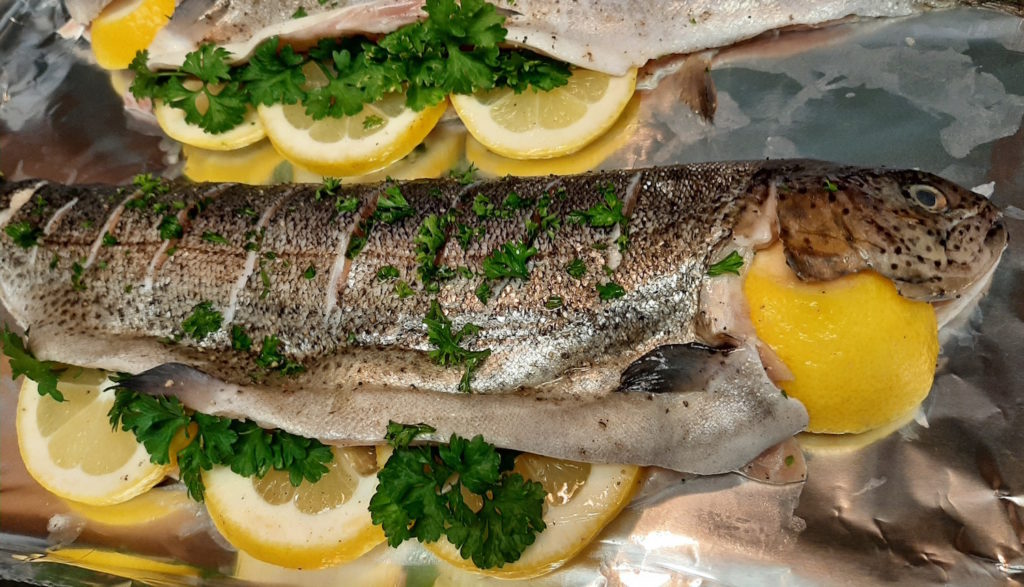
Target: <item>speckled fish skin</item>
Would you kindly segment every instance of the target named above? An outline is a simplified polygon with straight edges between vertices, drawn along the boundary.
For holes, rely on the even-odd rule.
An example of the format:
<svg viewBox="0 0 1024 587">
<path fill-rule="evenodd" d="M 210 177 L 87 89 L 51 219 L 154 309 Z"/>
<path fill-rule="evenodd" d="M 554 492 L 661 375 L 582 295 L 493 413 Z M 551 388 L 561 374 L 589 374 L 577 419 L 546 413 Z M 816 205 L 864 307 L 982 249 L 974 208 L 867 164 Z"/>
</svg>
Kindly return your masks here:
<svg viewBox="0 0 1024 587">
<path fill-rule="evenodd" d="M 30 329 L 29 347 L 42 359 L 136 374 L 172 362 L 190 366 L 219 382 L 216 387 L 170 386 L 192 408 L 256 421 L 338 444 L 377 442 L 388 419 L 428 421 L 439 433 L 481 434 L 501 446 L 567 458 L 656 465 L 704 473 L 733 469 L 806 424 L 803 408 L 773 388 L 748 345 L 716 379 L 718 388 L 736 393 L 618 393 L 624 371 L 643 355 L 700 339 L 701 292 L 710 279 L 740 283 L 739 277 L 708 277 L 707 268 L 735 247 L 745 255 L 780 234 L 792 264 L 805 279 L 829 278 L 871 267 L 895 281 L 906 296 L 934 301 L 952 297 L 992 269 L 1007 241 L 999 211 L 984 198 L 923 172 L 864 170 L 812 161 L 713 163 L 546 178 L 508 178 L 464 185 L 449 179 L 344 187 L 338 198 L 358 201 L 353 212 L 336 212 L 334 198 L 315 199 L 316 186 L 179 185 L 155 199 L 165 210 L 134 206 L 132 189 L 25 182 L 0 186 L 0 224 L 27 223 L 42 230 L 38 246 L 22 250 L 7 236 L 0 238 L 0 300 L 21 329 Z M 454 394 L 463 370 L 434 365 L 423 321 L 432 297 L 418 284 L 416 238 L 427 217 L 448 212 L 455 217 L 436 259 L 441 266 L 467 268 L 475 277 L 460 275 L 442 283 L 436 298 L 457 329 L 470 322 L 483 329 L 463 346 L 492 351 L 471 380 L 475 395 Z M 527 220 L 540 221 L 536 203 L 546 195 L 559 228 L 536 235 L 528 280 L 495 281 L 493 298 L 485 306 L 476 296 L 484 259 L 503 243 L 528 240 Z M 278 335 L 286 353 L 308 368 L 301 376 L 252 379 L 254 354 L 231 350 L 230 330 L 241 326 L 254 341 Z M 344 254 L 360 221 L 371 216 L 383 191 L 397 186 L 415 213 L 393 224 L 378 223 L 353 261 Z M 596 228 L 570 221 L 570 214 L 599 204 L 610 189 L 622 200 L 629 219 L 629 247 L 620 254 L 615 244 L 619 228 Z M 186 338 L 173 345 L 159 341 L 180 336 L 182 322 L 200 302 L 208 302 L 225 317 L 221 329 L 199 342 Z M 481 220 L 471 206 L 479 193 L 499 212 L 510 192 L 534 203 Z M 376 279 L 379 268 L 390 264 L 418 293 L 402 299 L 395 292 L 395 282 Z M 162 240 L 157 227 L 170 214 L 184 227 L 181 239 Z M 625 288 L 624 297 L 603 303 L 594 288 L 611 279 Z M 665 441 L 696 442 L 692 437 L 666 434 L 670 430 L 704 430 L 699 444 L 675 451 Z M 459 224 L 484 231 L 463 248 L 455 236 Z M 577 257 L 586 263 L 587 273 L 576 280 L 564 268 Z M 172 370 L 167 381 L 194 381 L 198 375 Z M 558 310 L 544 308 L 553 295 L 564 301 Z M 208 234 L 221 235 L 228 244 L 208 243 Z M 117 240 L 111 247 L 102 244 L 105 232 Z M 742 451 L 725 440 L 738 436 Z"/>
</svg>

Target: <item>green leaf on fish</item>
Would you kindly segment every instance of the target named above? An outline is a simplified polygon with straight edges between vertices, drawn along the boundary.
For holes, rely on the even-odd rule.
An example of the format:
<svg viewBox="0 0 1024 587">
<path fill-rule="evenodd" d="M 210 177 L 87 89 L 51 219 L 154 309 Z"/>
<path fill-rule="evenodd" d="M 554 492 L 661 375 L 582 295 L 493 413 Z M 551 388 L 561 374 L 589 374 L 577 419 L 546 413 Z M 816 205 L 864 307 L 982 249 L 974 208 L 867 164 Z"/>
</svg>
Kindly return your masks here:
<svg viewBox="0 0 1024 587">
<path fill-rule="evenodd" d="M 22 222 L 12 223 L 5 227 L 5 232 L 14 242 L 18 246 L 22 248 L 27 249 L 37 245 L 39 237 L 43 234 L 42 228 L 33 225 L 27 221 L 20 221 Z"/>
<path fill-rule="evenodd" d="M 37 360 L 31 352 L 27 350 L 21 338 L 3 324 L 0 328 L 0 342 L 3 348 L 3 354 L 9 358 L 12 372 L 11 377 L 16 378 L 23 375 L 37 384 L 38 393 L 44 396 L 48 395 L 58 402 L 64 401 L 63 394 L 57 389 L 58 379 L 58 373 L 63 369 L 55 362 Z"/>
<path fill-rule="evenodd" d="M 530 258 L 538 253 L 537 249 L 520 242 L 502 244 L 483 260 L 482 267 L 488 279 L 517 278 L 525 280 L 529 280 L 529 269 L 527 265 Z"/>
<path fill-rule="evenodd" d="M 566 272 L 572 277 L 576 279 L 581 279 L 587 272 L 586 266 L 583 260 L 577 257 L 576 256 L 566 267 Z"/>
<path fill-rule="evenodd" d="M 715 277 L 730 273 L 740 275 L 740 269 L 744 263 L 744 258 L 735 250 L 729 253 L 725 258 L 709 267 L 706 274 L 711 277 Z"/>
<path fill-rule="evenodd" d="M 625 291 L 623 287 L 614 281 L 610 281 L 603 284 L 598 284 L 596 287 L 599 297 L 602 301 L 608 301 L 622 297 L 625 295 Z"/>
<path fill-rule="evenodd" d="M 451 321 L 446 317 L 437 301 L 432 299 L 430 309 L 423 321 L 427 328 L 428 341 L 436 348 L 428 353 L 429 358 L 439 365 L 447 367 L 460 365 L 464 367 L 464 373 L 459 385 L 459 391 L 470 393 L 470 381 L 474 372 L 491 353 L 490 349 L 471 351 L 461 346 L 466 338 L 474 336 L 479 333 L 480 327 L 467 322 L 458 332 L 453 332 Z"/>
<path fill-rule="evenodd" d="M 207 301 L 203 301 L 192 308 L 192 310 L 188 317 L 182 322 L 182 330 L 186 336 L 193 338 L 194 340 L 201 341 L 211 334 L 219 330 L 223 321 L 223 315 L 218 311 L 214 310 L 211 302 Z"/>
</svg>

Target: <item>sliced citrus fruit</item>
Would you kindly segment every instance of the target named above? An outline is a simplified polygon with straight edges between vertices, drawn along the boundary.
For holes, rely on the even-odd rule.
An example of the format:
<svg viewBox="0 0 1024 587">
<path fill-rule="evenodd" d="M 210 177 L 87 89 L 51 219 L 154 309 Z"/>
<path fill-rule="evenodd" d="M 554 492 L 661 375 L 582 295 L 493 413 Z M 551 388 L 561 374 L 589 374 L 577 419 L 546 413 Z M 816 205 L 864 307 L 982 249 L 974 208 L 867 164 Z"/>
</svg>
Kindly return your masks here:
<svg viewBox="0 0 1024 587">
<path fill-rule="evenodd" d="M 635 96 L 609 130 L 577 152 L 567 155 L 545 159 L 516 159 L 502 156 L 490 151 L 471 136 L 466 140 L 466 159 L 486 175 L 497 177 L 509 175 L 520 176 L 568 175 L 582 173 L 596 168 L 629 141 L 637 127 L 640 98 Z"/>
<path fill-rule="evenodd" d="M 575 69 L 566 86 L 546 92 L 530 90 L 517 94 L 511 89 L 503 88 L 466 95 L 450 95 L 453 106 L 470 133 L 489 150 L 503 156 L 518 159 L 535 159 L 557 157 L 576 152 L 599 137 L 613 125 L 629 102 L 635 90 L 636 70 L 632 69 L 625 76 L 615 77 L 585 69 Z"/>
<path fill-rule="evenodd" d="M 42 555 L 27 560 L 36 563 L 57 563 L 127 578 L 147 585 L 173 585 L 187 582 L 181 579 L 173 580 L 173 578 L 192 577 L 199 577 L 201 573 L 200 569 L 188 565 L 162 561 L 151 558 L 89 547 L 85 548 L 72 547 L 51 550 Z"/>
<path fill-rule="evenodd" d="M 183 512 L 195 513 L 199 507 L 197 503 L 189 498 L 184 485 L 176 483 L 165 487 L 156 487 L 123 503 L 101 506 L 85 504 L 69 500 L 64 500 L 71 511 L 93 522 L 109 526 L 137 526 L 150 523 Z"/>
<path fill-rule="evenodd" d="M 209 150 L 225 151 L 242 148 L 262 140 L 266 135 L 262 123 L 254 110 L 250 109 L 246 114 L 241 124 L 223 133 L 210 133 L 198 126 L 188 123 L 185 119 L 185 110 L 167 105 L 157 100 L 154 104 L 154 114 L 160 127 L 169 137 L 187 145 Z"/>
<path fill-rule="evenodd" d="M 262 479 L 242 477 L 226 467 L 217 467 L 203 474 L 206 506 L 216 527 L 231 544 L 259 560 L 287 568 L 318 569 L 350 561 L 369 551 L 384 540 L 383 530 L 372 524 L 368 507 L 376 488 L 376 459 L 373 448 L 336 448 L 327 473 L 316 483 L 304 482 L 297 487 L 292 486 L 287 472 L 271 471 Z"/>
<path fill-rule="evenodd" d="M 90 32 L 92 48 L 98 64 L 105 69 L 126 69 L 137 52 L 148 47 L 160 29 L 165 26 L 175 9 L 175 0 L 116 0 L 105 7 L 102 12 L 91 24 Z"/>
<path fill-rule="evenodd" d="M 466 137 L 465 129 L 459 125 L 441 124 L 434 128 L 421 143 L 400 160 L 378 171 L 363 175 L 340 177 L 344 184 L 359 183 L 372 183 L 384 181 L 389 178 L 397 180 L 409 180 L 439 177 L 454 167 L 461 158 Z M 300 166 L 294 166 L 293 182 L 300 182 L 316 183 L 322 181 L 324 176 L 305 169 Z"/>
<path fill-rule="evenodd" d="M 444 102 L 417 112 L 406 106 L 406 96 L 401 93 L 392 93 L 371 104 L 367 104 L 359 114 L 347 117 L 315 120 L 308 116 L 301 104 L 268 106 L 260 105 L 258 111 L 269 138 L 281 154 L 294 163 L 316 173 L 329 176 L 348 176 L 361 175 L 382 169 L 409 154 L 421 143 L 439 121 L 448 104 Z"/>
<path fill-rule="evenodd" d="M 108 505 L 126 501 L 152 488 L 173 469 L 173 465 L 157 465 L 151 462 L 149 454 L 132 433 L 121 430 L 112 431 L 107 415 L 116 394 L 109 388 L 113 385 L 101 371 L 72 369 L 63 375 L 57 387 L 66 400 L 60 403 L 48 396 L 40 396 L 35 382 L 25 378 L 20 391 L 16 423 L 19 448 L 27 471 L 45 489 L 63 498 L 92 505 Z"/>
<path fill-rule="evenodd" d="M 744 289 L 758 337 L 773 350 L 792 372 L 794 380 L 779 384 L 787 393 L 804 403 L 810 416 L 809 431 L 827 433 L 857 433 L 879 427 L 897 420 L 916 408 L 927 395 L 932 385 L 939 348 L 935 313 L 931 304 L 908 300 L 900 296 L 891 281 L 870 270 L 824 283 L 802 283 L 786 263 L 782 244 L 757 253 L 745 280 Z"/>
<path fill-rule="evenodd" d="M 374 587 L 403 587 L 407 584 L 405 571 L 402 566 L 385 558 L 388 554 L 386 545 L 381 545 L 375 550 L 351 562 L 329 568 L 314 570 L 299 570 L 272 565 L 254 558 L 243 551 L 238 552 L 234 576 L 236 579 L 251 581 L 261 584 L 284 585 L 295 587 L 349 586 Z"/>
<path fill-rule="evenodd" d="M 276 168 L 286 161 L 266 139 L 251 145 L 230 151 L 217 151 L 204 149 L 185 144 L 182 150 L 185 160 L 183 174 L 192 181 L 201 182 L 233 182 L 257 185 L 273 183 Z"/>
<path fill-rule="evenodd" d="M 465 570 L 506 579 L 526 579 L 547 573 L 562 565 L 585 548 L 607 524 L 611 522 L 631 500 L 641 480 L 641 468 L 629 465 L 607 465 L 580 463 L 527 454 L 517 456 L 514 471 L 542 484 L 548 493 L 544 516 L 546 529 L 537 535 L 534 543 L 526 548 L 519 560 L 498 568 L 478 569 L 471 560 L 463 559 L 458 549 L 445 539 L 424 546 L 445 562 Z"/>
</svg>

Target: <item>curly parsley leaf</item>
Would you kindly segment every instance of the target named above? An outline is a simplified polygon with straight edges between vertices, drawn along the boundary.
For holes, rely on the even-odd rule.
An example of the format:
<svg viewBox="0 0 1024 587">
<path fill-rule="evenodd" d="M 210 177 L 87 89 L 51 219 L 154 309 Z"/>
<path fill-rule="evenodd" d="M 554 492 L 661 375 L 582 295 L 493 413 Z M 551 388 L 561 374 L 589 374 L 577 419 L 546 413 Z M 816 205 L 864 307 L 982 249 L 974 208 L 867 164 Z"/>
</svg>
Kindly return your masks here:
<svg viewBox="0 0 1024 587">
<path fill-rule="evenodd" d="M 490 279 L 512 278 L 529 279 L 529 269 L 527 265 L 528 260 L 537 253 L 537 249 L 520 242 L 502 244 L 500 248 L 493 251 L 489 256 L 484 259 L 482 266 L 486 276 Z"/>
<path fill-rule="evenodd" d="M 596 288 L 600 298 L 603 301 L 608 301 L 622 297 L 625 295 L 625 291 L 623 287 L 614 281 L 610 281 L 603 284 L 598 284 Z"/>
<path fill-rule="evenodd" d="M 290 45 L 279 46 L 279 38 L 274 36 L 261 43 L 256 49 L 246 67 L 241 70 L 240 78 L 245 84 L 245 94 L 253 105 L 295 104 L 304 100 L 306 93 L 303 89 L 306 79 L 301 67 L 307 59 L 295 52 Z"/>
<path fill-rule="evenodd" d="M 232 326 L 230 337 L 232 349 L 239 351 L 249 351 L 252 346 L 252 340 L 244 330 L 242 327 L 236 324 Z"/>
<path fill-rule="evenodd" d="M 3 324 L 0 328 L 0 342 L 3 348 L 3 354 L 9 357 L 12 371 L 11 377 L 16 378 L 23 375 L 37 384 L 37 388 L 40 395 L 48 395 L 58 402 L 64 401 L 63 394 L 57 389 L 59 366 L 55 362 L 37 360 L 25 347 L 21 338 Z"/>
<path fill-rule="evenodd" d="M 257 365 L 268 371 L 276 371 L 283 375 L 288 376 L 297 374 L 302 372 L 306 369 L 302 364 L 294 361 L 285 355 L 280 349 L 281 342 L 275 334 L 270 336 L 265 336 L 262 342 L 260 352 L 256 360 Z"/>
<path fill-rule="evenodd" d="M 393 447 L 397 449 L 402 449 L 407 447 L 414 440 L 416 436 L 433 433 L 436 429 L 426 424 L 422 423 L 414 425 L 407 425 L 389 421 L 385 436 L 385 440 Z"/>
<path fill-rule="evenodd" d="M 166 240 L 179 239 L 184 235 L 184 230 L 177 216 L 173 215 L 165 215 L 158 226 L 158 229 L 161 239 Z"/>
<path fill-rule="evenodd" d="M 200 341 L 220 329 L 223 321 L 223 317 L 221 313 L 213 309 L 212 302 L 205 301 L 193 307 L 191 312 L 182 323 L 182 331 L 188 336 L 198 341 Z"/>
<path fill-rule="evenodd" d="M 400 275 L 399 271 L 394 265 L 386 265 L 379 268 L 376 274 L 377 280 L 382 282 L 397 279 Z"/>
<path fill-rule="evenodd" d="M 393 184 L 386 188 L 378 200 L 377 207 L 373 215 L 377 219 L 386 224 L 393 224 L 405 218 L 411 217 L 415 214 L 415 210 L 411 207 L 398 186 Z"/>
<path fill-rule="evenodd" d="M 22 222 L 12 223 L 5 227 L 4 231 L 14 242 L 18 246 L 22 248 L 27 249 L 37 245 L 39 237 L 43 234 L 42 228 L 34 225 L 27 221 L 20 221 Z"/>
<path fill-rule="evenodd" d="M 458 365 L 464 366 L 464 373 L 459 385 L 459 391 L 470 393 L 470 381 L 474 372 L 478 367 L 491 353 L 490 349 L 471 351 L 461 346 L 465 338 L 479 334 L 480 328 L 474 324 L 468 323 L 457 332 L 453 332 L 451 322 L 444 314 L 437 300 L 432 300 L 430 309 L 423 321 L 427 328 L 428 341 L 437 348 L 428 352 L 429 356 L 436 364 L 447 367 Z"/>
<path fill-rule="evenodd" d="M 715 277 L 730 273 L 740 275 L 740 269 L 744 263 L 744 258 L 735 250 L 730 252 L 727 256 L 718 262 L 711 265 L 707 271 L 707 275 L 711 277 Z"/>
</svg>

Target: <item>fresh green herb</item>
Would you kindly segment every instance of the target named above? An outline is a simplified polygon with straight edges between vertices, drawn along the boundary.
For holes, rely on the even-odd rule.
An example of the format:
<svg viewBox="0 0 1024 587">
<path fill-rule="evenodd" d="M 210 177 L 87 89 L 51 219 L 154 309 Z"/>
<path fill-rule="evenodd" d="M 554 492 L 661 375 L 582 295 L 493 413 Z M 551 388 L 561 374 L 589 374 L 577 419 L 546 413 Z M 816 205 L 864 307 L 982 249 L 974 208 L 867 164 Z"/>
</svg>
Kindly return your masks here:
<svg viewBox="0 0 1024 587">
<path fill-rule="evenodd" d="M 825 181 L 825 187 L 828 192 L 834 193 L 838 191 L 838 185 L 826 178 Z"/>
<path fill-rule="evenodd" d="M 85 291 L 86 286 L 83 280 L 84 274 L 84 267 L 78 262 L 74 262 L 72 265 L 72 277 L 71 279 L 73 291 Z"/>
<path fill-rule="evenodd" d="M 744 262 L 743 258 L 738 252 L 734 250 L 722 260 L 710 266 L 707 271 L 707 276 L 716 277 L 728 273 L 732 273 L 736 275 L 740 274 L 739 269 L 743 266 Z"/>
<path fill-rule="evenodd" d="M 375 218 L 387 224 L 393 224 L 405 218 L 413 216 L 415 212 L 409 204 L 397 185 L 393 184 L 384 190 L 384 194 L 380 195 L 374 215 Z"/>
<path fill-rule="evenodd" d="M 485 258 L 482 265 L 486 276 L 490 279 L 511 278 L 529 279 L 529 271 L 527 264 L 529 258 L 537 254 L 537 249 L 519 242 L 502 244 L 500 248 L 493 251 L 489 256 Z"/>
<path fill-rule="evenodd" d="M 233 325 L 231 331 L 231 341 L 232 349 L 239 351 L 247 351 L 251 350 L 252 344 L 252 340 L 240 325 Z"/>
<path fill-rule="evenodd" d="M 471 391 L 470 384 L 473 374 L 478 367 L 491 353 L 490 348 L 479 351 L 470 351 L 460 346 L 465 338 L 473 336 L 479 333 L 480 327 L 467 322 L 458 332 L 452 332 L 452 323 L 444 314 L 437 300 L 432 300 L 430 310 L 424 319 L 424 323 L 427 327 L 428 341 L 437 348 L 429 352 L 429 356 L 436 364 L 447 367 L 461 364 L 464 368 L 464 373 L 459 385 L 459 391 L 467 393 Z"/>
<path fill-rule="evenodd" d="M 348 345 L 353 346 L 357 345 L 358 341 L 357 337 L 355 333 L 351 331 L 349 331 L 346 336 L 346 341 Z"/>
<path fill-rule="evenodd" d="M 259 299 L 262 300 L 267 298 L 271 290 L 271 283 L 270 274 L 262 260 L 261 259 L 259 266 L 259 275 L 261 280 L 262 288 Z"/>
<path fill-rule="evenodd" d="M 268 371 L 276 371 L 283 375 L 288 376 L 294 375 L 303 372 L 305 369 L 302 364 L 291 360 L 280 351 L 280 339 L 275 335 L 264 337 L 259 355 L 256 360 L 257 365 Z"/>
<path fill-rule="evenodd" d="M 176 215 L 165 215 L 158 226 L 158 229 L 161 239 L 165 240 L 180 239 L 183 235 L 184 231 Z"/>
<path fill-rule="evenodd" d="M 795 463 L 795 457 L 792 455 L 787 455 L 784 460 L 785 464 L 785 466 L 790 467 Z"/>
<path fill-rule="evenodd" d="M 607 228 L 619 225 L 620 233 L 615 242 L 623 252 L 628 246 L 628 219 L 623 212 L 623 201 L 618 197 L 612 184 L 608 183 L 600 189 L 604 201 L 584 211 L 574 211 L 570 213 L 569 219 L 579 224 L 585 224 L 597 228 Z"/>
<path fill-rule="evenodd" d="M 395 291 L 397 296 L 398 294 L 399 299 L 404 299 L 411 296 L 415 294 L 415 291 L 410 287 L 408 283 L 403 280 L 400 280 L 395 283 Z"/>
<path fill-rule="evenodd" d="M 169 193 L 170 187 L 164 179 L 159 177 L 155 177 L 150 173 L 134 175 L 132 182 L 144 200 L 146 196 L 154 196 Z M 134 202 L 141 201 L 137 198 L 125 204 L 127 208 Z"/>
<path fill-rule="evenodd" d="M 377 281 L 387 281 L 397 279 L 400 275 L 399 270 L 395 266 L 387 265 L 379 269 L 376 274 Z"/>
<path fill-rule="evenodd" d="M 54 252 L 49 264 L 49 268 L 51 271 L 57 269 L 59 262 L 59 255 L 55 252 Z"/>
<path fill-rule="evenodd" d="M 550 211 L 550 206 L 552 202 L 550 195 L 545 195 L 538 199 L 536 210 L 539 221 L 534 224 L 531 219 L 532 227 L 528 232 L 530 241 L 534 240 L 541 232 L 546 233 L 549 238 L 553 238 L 555 233 L 561 226 L 561 218 L 556 214 Z"/>
<path fill-rule="evenodd" d="M 38 239 L 43 233 L 41 228 L 33 225 L 27 221 L 20 221 L 22 222 L 12 223 L 5 227 L 5 233 L 20 247 L 28 249 L 38 244 Z"/>
<path fill-rule="evenodd" d="M 407 425 L 399 423 L 393 421 L 389 421 L 385 437 L 386 442 L 396 449 L 406 449 L 417 436 L 431 434 L 437 431 L 435 428 L 424 423 L 420 423 L 413 425 Z"/>
<path fill-rule="evenodd" d="M 306 10 L 302 7 L 298 7 L 291 16 L 292 19 L 297 19 L 306 17 L 308 14 Z"/>
<path fill-rule="evenodd" d="M 310 280 L 314 279 L 317 273 L 315 268 L 311 263 L 305 270 L 302 275 L 305 279 Z"/>
<path fill-rule="evenodd" d="M 18 335 L 8 329 L 6 324 L 0 324 L 0 342 L 3 348 L 3 354 L 10 358 L 11 377 L 16 378 L 23 375 L 37 384 L 38 393 L 43 396 L 49 395 L 58 402 L 64 401 L 63 395 L 57 388 L 59 365 L 49 361 L 39 361 L 26 349 L 22 340 Z"/>
<path fill-rule="evenodd" d="M 566 267 L 566 272 L 572 277 L 576 279 L 581 279 L 587 272 L 586 266 L 583 260 L 577 257 L 576 256 Z"/>
<path fill-rule="evenodd" d="M 524 480 L 520 474 L 508 472 L 510 459 L 503 459 L 498 450 L 479 435 L 469 440 L 452 434 L 447 445 L 408 446 L 417 434 L 434 431 L 429 427 L 420 425 L 407 430 L 389 424 L 389 437 L 396 449 L 378 475 L 378 486 L 369 506 L 373 523 L 381 526 L 392 547 L 414 538 L 424 543 L 434 542 L 444 536 L 480 569 L 494 568 L 519 559 L 523 552 L 545 528 L 543 509 L 546 493 L 540 483 Z M 464 492 L 475 494 L 483 505 L 475 512 L 465 501 Z"/>
<path fill-rule="evenodd" d="M 472 209 L 475 215 L 480 219 L 487 219 L 495 216 L 495 206 L 491 203 L 489 198 L 482 193 L 478 193 L 475 197 L 472 205 Z"/>
<path fill-rule="evenodd" d="M 106 247 L 110 247 L 115 246 L 119 244 L 119 240 L 114 236 L 108 232 L 104 232 L 102 239 L 102 246 Z"/>
<path fill-rule="evenodd" d="M 248 218 L 251 220 L 255 220 L 258 218 L 258 214 L 255 209 L 249 206 L 246 206 L 238 210 L 238 214 L 243 217 Z"/>
<path fill-rule="evenodd" d="M 384 119 L 379 116 L 375 115 L 370 115 L 363 118 L 362 125 L 363 129 L 368 130 L 380 127 L 384 124 Z"/>
<path fill-rule="evenodd" d="M 610 281 L 604 284 L 598 284 L 596 287 L 599 296 L 602 301 L 608 301 L 622 297 L 625 295 L 625 291 L 623 287 L 614 281 Z"/>
<path fill-rule="evenodd" d="M 512 212 L 529 208 L 533 205 L 533 200 L 523 198 L 514 192 L 510 192 L 502 202 L 502 207 L 505 211 Z"/>
<path fill-rule="evenodd" d="M 244 85 L 245 94 L 252 105 L 294 104 L 302 101 L 305 96 L 304 86 L 306 79 L 301 67 L 306 61 L 304 57 L 298 54 L 288 44 L 280 45 L 278 37 L 272 37 L 257 46 L 248 63 L 239 75 Z"/>
<path fill-rule="evenodd" d="M 475 275 L 473 271 L 467 266 L 460 266 L 456 268 L 456 274 L 464 279 L 472 279 Z"/>
<path fill-rule="evenodd" d="M 483 280 L 474 291 L 476 296 L 482 304 L 487 305 L 488 302 L 492 295 L 492 291 L 490 286 L 486 280 Z"/>
<path fill-rule="evenodd" d="M 222 245 L 226 245 L 231 244 L 224 237 L 217 233 L 209 231 L 205 231 L 201 237 L 203 241 L 208 242 L 214 244 Z"/>
<path fill-rule="evenodd" d="M 444 271 L 437 265 L 437 257 L 445 243 L 447 235 L 447 228 L 453 221 L 453 214 L 448 213 L 441 215 L 431 214 L 424 218 L 414 242 L 416 246 L 416 260 L 419 265 L 418 272 L 421 282 L 426 286 L 433 285 L 437 282 L 455 275 L 450 271 Z"/>
<path fill-rule="evenodd" d="M 551 295 L 545 303 L 545 308 L 550 310 L 554 310 L 560 308 L 564 305 L 564 301 L 561 296 Z"/>
<path fill-rule="evenodd" d="M 359 203 L 359 199 L 355 197 L 341 198 L 340 196 L 335 199 L 335 209 L 337 214 L 352 213 L 358 209 Z"/>
<path fill-rule="evenodd" d="M 475 228 L 459 222 L 456 226 L 456 240 L 463 250 L 468 250 L 473 238 L 479 236 L 483 236 L 484 232 L 485 232 L 484 227 L 477 227 Z"/>
<path fill-rule="evenodd" d="M 165 253 L 168 257 L 172 256 L 177 252 L 178 248 L 177 246 L 173 246 L 169 248 L 168 248 Z"/>
<path fill-rule="evenodd" d="M 185 335 L 194 339 L 200 341 L 220 329 L 223 321 L 223 315 L 218 311 L 214 310 L 211 302 L 207 301 L 203 301 L 192 308 L 190 315 L 182 322 L 182 329 Z"/>
<path fill-rule="evenodd" d="M 477 178 L 476 176 L 478 170 L 473 163 L 471 163 L 465 170 L 453 169 L 449 171 L 449 176 L 457 180 L 462 185 L 469 185 L 475 182 Z"/>
<path fill-rule="evenodd" d="M 291 484 L 297 486 L 304 480 L 315 484 L 329 469 L 325 466 L 333 457 L 331 450 L 318 441 L 301 437 L 279 430 L 266 430 L 248 420 L 235 420 L 187 411 L 177 398 L 152 396 L 131 390 L 122 383 L 115 391 L 114 404 L 108 414 L 112 427 L 131 432 L 150 454 L 150 460 L 158 465 L 171 462 L 172 441 L 180 434 L 194 434 L 191 442 L 175 454 L 181 478 L 193 500 L 202 501 L 205 495 L 201 472 L 217 465 L 229 466 L 234 473 L 247 477 L 263 477 L 272 469 L 288 472 Z"/>
<path fill-rule="evenodd" d="M 322 186 L 318 188 L 314 194 L 314 200 L 319 201 L 326 197 L 335 197 L 338 191 L 341 186 L 341 182 L 340 178 L 330 177 L 324 177 Z"/>
</svg>

